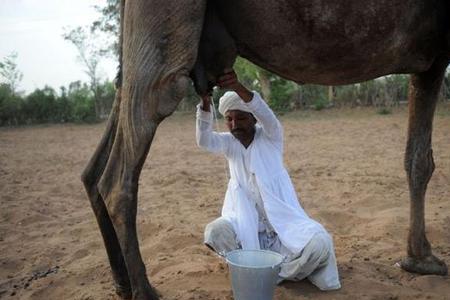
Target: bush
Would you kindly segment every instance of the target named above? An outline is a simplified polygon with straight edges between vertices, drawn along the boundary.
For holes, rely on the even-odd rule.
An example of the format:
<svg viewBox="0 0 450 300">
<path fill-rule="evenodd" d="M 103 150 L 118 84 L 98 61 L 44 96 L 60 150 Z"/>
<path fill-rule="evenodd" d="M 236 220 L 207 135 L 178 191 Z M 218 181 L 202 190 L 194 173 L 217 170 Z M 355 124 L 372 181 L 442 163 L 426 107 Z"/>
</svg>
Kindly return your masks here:
<svg viewBox="0 0 450 300">
<path fill-rule="evenodd" d="M 71 117 L 74 122 L 92 122 L 96 121 L 96 116 L 94 99 L 88 86 L 84 84 L 79 81 L 70 84 L 67 96 L 69 102 L 71 103 L 72 107 Z"/>
<path fill-rule="evenodd" d="M 284 111 L 289 110 L 291 105 L 290 101 L 293 95 L 296 90 L 296 84 L 290 81 L 280 78 L 282 77 L 274 76 L 271 82 L 271 97 L 269 105 L 272 109 L 279 111 Z"/>
<path fill-rule="evenodd" d="M 107 119 L 108 116 L 111 110 L 115 97 L 116 90 L 113 82 L 107 81 L 102 84 L 100 84 L 97 88 L 97 95 L 98 99 L 97 99 L 99 107 L 99 114 L 98 118 L 103 119 Z M 92 101 L 96 101 L 93 98 Z"/>
<path fill-rule="evenodd" d="M 49 87 L 45 87 L 42 89 L 37 89 L 26 97 L 23 107 L 23 112 L 26 123 L 41 123 L 54 122 L 58 120 L 57 114 L 56 95 L 55 91 Z"/>
<path fill-rule="evenodd" d="M 64 123 L 73 121 L 73 117 L 72 114 L 73 110 L 73 106 L 71 102 L 69 100 L 67 96 L 66 90 L 65 88 L 61 88 L 61 96 L 56 99 L 56 112 L 55 121 L 57 122 Z"/>
<path fill-rule="evenodd" d="M 53 88 L 47 87 L 41 89 L 37 89 L 24 98 L 14 94 L 8 84 L 0 84 L 0 126 L 6 126 L 26 124 L 51 123 L 80 122 L 93 122 L 97 120 L 94 97 L 92 92 L 86 84 L 78 81 L 70 84 L 68 89 L 62 87 L 59 97 Z M 98 95 L 99 103 L 105 118 L 111 109 L 115 93 L 114 85 L 110 82 L 106 82 L 99 86 Z"/>
<path fill-rule="evenodd" d="M 391 110 L 385 107 L 384 107 L 382 108 L 381 108 L 377 110 L 377 114 L 384 115 L 386 115 L 391 114 Z"/>
<path fill-rule="evenodd" d="M 0 84 L 0 126 L 5 126 L 17 125 L 22 122 L 22 117 L 21 112 L 23 104 L 23 99 L 13 93 L 9 85 L 7 84 Z"/>
<path fill-rule="evenodd" d="M 316 110 L 320 110 L 327 107 L 329 103 L 328 100 L 327 92 L 327 88 L 325 86 L 315 85 L 305 85 L 301 86 L 300 91 L 304 100 L 303 100 L 306 106 L 306 107 L 311 108 Z"/>
<path fill-rule="evenodd" d="M 312 105 L 312 108 L 315 110 L 319 111 L 327 107 L 328 105 L 328 101 L 323 99 L 318 98 L 320 99 L 316 99 Z"/>
<path fill-rule="evenodd" d="M 360 103 L 358 89 L 359 88 L 355 85 L 343 85 L 345 86 L 341 86 L 335 87 L 336 94 L 334 100 L 336 106 L 349 106 L 353 107 L 359 105 Z"/>
</svg>

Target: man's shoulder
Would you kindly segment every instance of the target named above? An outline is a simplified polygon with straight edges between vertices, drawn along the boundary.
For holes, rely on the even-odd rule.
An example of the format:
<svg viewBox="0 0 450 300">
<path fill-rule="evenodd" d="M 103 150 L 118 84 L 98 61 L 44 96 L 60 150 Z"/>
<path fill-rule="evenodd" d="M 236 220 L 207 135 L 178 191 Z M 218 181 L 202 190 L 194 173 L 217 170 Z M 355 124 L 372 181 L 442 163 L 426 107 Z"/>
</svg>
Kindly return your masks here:
<svg viewBox="0 0 450 300">
<path fill-rule="evenodd" d="M 255 127 L 255 138 L 262 139 L 272 139 L 265 131 L 262 127 L 262 126 L 257 124 Z M 282 138 L 282 135 L 281 136 Z"/>
</svg>

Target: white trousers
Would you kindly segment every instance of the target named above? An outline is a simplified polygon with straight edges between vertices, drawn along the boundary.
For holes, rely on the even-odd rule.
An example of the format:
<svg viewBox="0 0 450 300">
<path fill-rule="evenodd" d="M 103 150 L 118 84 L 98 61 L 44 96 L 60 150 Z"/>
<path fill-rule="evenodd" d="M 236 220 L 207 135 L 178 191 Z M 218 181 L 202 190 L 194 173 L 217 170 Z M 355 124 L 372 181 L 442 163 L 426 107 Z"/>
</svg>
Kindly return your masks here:
<svg viewBox="0 0 450 300">
<path fill-rule="evenodd" d="M 330 236 L 325 232 L 315 234 L 300 253 L 293 253 L 282 244 L 276 233 L 267 234 L 267 232 L 259 233 L 260 249 L 269 250 L 279 253 L 285 257 L 279 275 L 279 283 L 284 280 L 298 281 L 307 278 L 321 290 L 334 290 L 341 288 L 337 274 L 336 260 L 332 241 Z M 217 253 L 223 256 L 230 251 L 241 248 L 234 231 L 232 224 L 223 218 L 218 218 L 206 226 L 205 231 L 205 244 L 211 248 Z M 337 275 L 329 279 L 330 272 Z"/>
</svg>

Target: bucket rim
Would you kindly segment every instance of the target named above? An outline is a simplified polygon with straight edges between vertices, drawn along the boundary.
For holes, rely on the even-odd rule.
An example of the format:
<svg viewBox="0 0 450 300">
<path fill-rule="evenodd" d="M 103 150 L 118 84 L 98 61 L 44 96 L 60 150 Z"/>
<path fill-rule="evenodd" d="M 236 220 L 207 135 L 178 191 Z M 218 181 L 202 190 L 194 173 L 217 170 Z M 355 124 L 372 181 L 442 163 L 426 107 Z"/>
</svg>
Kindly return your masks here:
<svg viewBox="0 0 450 300">
<path fill-rule="evenodd" d="M 258 249 L 250 250 L 237 249 L 229 252 L 225 255 L 225 259 L 227 263 L 237 267 L 245 268 L 258 269 L 269 268 L 274 268 L 278 266 L 283 262 L 284 258 L 282 255 L 274 251 L 268 250 L 256 250 Z M 277 256 L 280 258 L 280 262 L 275 264 L 270 264 L 259 266 L 251 266 L 238 264 L 229 260 L 228 256 L 237 252 L 262 252 L 269 253 L 273 255 Z"/>
</svg>

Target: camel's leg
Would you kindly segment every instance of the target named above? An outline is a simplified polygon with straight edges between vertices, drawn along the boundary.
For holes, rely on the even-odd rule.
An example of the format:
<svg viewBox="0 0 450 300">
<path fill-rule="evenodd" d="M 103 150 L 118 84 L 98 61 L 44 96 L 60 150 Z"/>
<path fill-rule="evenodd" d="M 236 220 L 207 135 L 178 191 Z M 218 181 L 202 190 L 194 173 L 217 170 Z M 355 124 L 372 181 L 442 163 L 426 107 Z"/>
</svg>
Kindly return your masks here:
<svg viewBox="0 0 450 300">
<path fill-rule="evenodd" d="M 423 73 L 411 75 L 409 94 L 409 121 L 408 136 L 405 157 L 405 168 L 408 178 L 410 193 L 410 225 L 408 238 L 407 257 L 401 261 L 402 268 L 410 272 L 414 272 L 422 274 L 434 274 L 443 275 L 447 274 L 447 268 L 444 262 L 435 257 L 432 253 L 430 244 L 426 238 L 425 229 L 424 206 L 426 188 L 434 170 L 434 164 L 431 147 L 432 129 L 432 122 L 439 91 L 448 62 L 447 58 L 437 59 L 429 70 Z"/>
<path fill-rule="evenodd" d="M 117 127 L 121 97 L 122 68 L 121 66 L 116 78 L 117 89 L 114 102 L 105 132 L 102 139 L 88 165 L 85 169 L 82 175 L 82 179 L 98 223 L 104 242 L 111 268 L 114 282 L 116 288 L 116 292 L 122 299 L 130 299 L 132 296 L 130 283 L 125 263 L 116 233 L 102 197 L 99 192 L 97 185 L 103 173 L 110 155 Z M 124 6 L 125 0 L 121 0 L 120 14 L 121 28 L 123 27 Z M 122 52 L 120 48 L 119 58 L 119 62 L 122 62 Z M 122 34 L 120 34 L 120 39 L 119 44 L 122 45 Z"/>
<path fill-rule="evenodd" d="M 127 271 L 120 246 L 118 242 L 116 234 L 104 202 L 98 190 L 97 185 L 103 173 L 109 157 L 114 140 L 116 130 L 118 121 L 118 113 L 120 102 L 120 88 L 116 93 L 116 99 L 110 115 L 106 129 L 102 139 L 88 165 L 85 169 L 82 175 L 82 179 L 99 226 L 104 242 L 111 268 L 117 294 L 125 299 L 131 298 L 131 289 Z"/>
<path fill-rule="evenodd" d="M 118 122 L 113 145 L 107 164 L 98 185 L 98 189 L 104 200 L 118 239 L 129 277 L 133 299 L 159 299 L 147 279 L 145 266 L 140 253 L 136 228 L 137 197 L 139 176 L 158 125 L 163 119 L 174 111 L 179 102 L 187 93 L 188 75 L 194 64 L 203 21 L 204 7 L 203 1 L 187 1 L 181 4 L 179 0 L 166 0 L 164 1 L 126 1 L 123 37 L 123 68 L 122 99 L 119 111 Z"/>
</svg>

